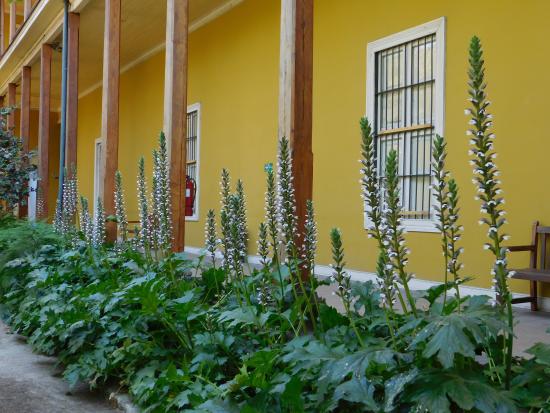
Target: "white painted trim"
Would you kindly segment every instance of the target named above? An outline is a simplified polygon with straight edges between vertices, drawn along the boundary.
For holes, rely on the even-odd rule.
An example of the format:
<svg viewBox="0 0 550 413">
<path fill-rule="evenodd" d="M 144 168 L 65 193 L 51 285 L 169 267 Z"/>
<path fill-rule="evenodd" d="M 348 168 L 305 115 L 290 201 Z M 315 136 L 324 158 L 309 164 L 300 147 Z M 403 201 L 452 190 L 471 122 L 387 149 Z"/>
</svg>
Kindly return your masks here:
<svg viewBox="0 0 550 413">
<path fill-rule="evenodd" d="M 201 103 L 196 103 L 192 104 L 187 107 L 187 114 L 192 112 L 197 111 L 197 142 L 196 165 L 196 188 L 197 188 L 195 200 L 195 215 L 185 218 L 187 222 L 195 222 L 199 221 L 200 213 L 200 168 L 201 160 L 200 162 L 201 130 L 201 118 L 202 114 L 201 107 Z"/>
<path fill-rule="evenodd" d="M 38 176 L 36 169 L 35 171 L 31 172 L 29 176 L 29 180 L 28 185 L 29 185 L 28 208 L 28 219 L 33 222 L 36 221 L 37 203 Z"/>
<path fill-rule="evenodd" d="M 402 31 L 372 42 L 368 43 L 367 48 L 366 116 L 371 122 L 375 117 L 375 90 L 374 86 L 375 78 L 375 54 L 380 51 L 423 37 L 433 34 L 436 34 L 436 59 L 437 63 L 435 67 L 435 99 L 434 107 L 438 108 L 435 114 L 435 133 L 444 136 L 445 114 L 445 77 L 446 21 L 445 16 L 437 19 L 421 25 Z M 436 220 L 423 220 L 403 219 L 402 223 L 407 232 L 428 232 L 437 233 Z M 370 220 L 368 218 L 366 205 L 365 203 L 364 222 L 364 227 L 368 228 Z"/>
<path fill-rule="evenodd" d="M 474 286 L 460 285 L 461 297 L 470 296 L 476 296 L 483 295 L 488 296 L 494 299 L 496 297 L 495 292 L 489 289 Z M 371 281 L 376 282 L 378 277 L 375 273 L 349 269 L 345 270 L 350 276 L 352 281 L 363 282 Z M 409 283 L 411 290 L 424 290 L 442 284 L 439 282 L 414 278 Z M 333 270 L 329 265 L 315 265 L 315 274 L 321 278 L 325 278 L 329 277 L 333 274 Z M 539 308 L 541 311 L 550 312 L 550 297 L 539 297 Z M 188 254 L 197 256 L 205 253 L 205 249 L 191 246 L 186 246 L 184 251 Z M 255 265 L 259 265 L 261 261 L 260 257 L 255 255 L 248 255 L 248 263 Z M 516 308 L 530 309 L 530 303 L 520 303 L 512 305 Z M 516 293 L 512 293 L 513 298 L 519 298 L 528 297 L 528 294 Z M 221 259 L 223 255 L 218 251 L 215 258 Z"/>
<path fill-rule="evenodd" d="M 245 0 L 230 0 L 207 15 L 189 25 L 189 32 L 191 33 L 195 31 L 224 14 L 244 1 Z M 166 45 L 166 42 L 161 42 L 132 61 L 121 67 L 120 74 L 125 73 L 147 60 L 158 53 L 165 49 Z M 102 86 L 102 81 L 100 80 L 80 93 L 79 94 L 79 99 L 80 99 L 90 94 Z"/>
</svg>

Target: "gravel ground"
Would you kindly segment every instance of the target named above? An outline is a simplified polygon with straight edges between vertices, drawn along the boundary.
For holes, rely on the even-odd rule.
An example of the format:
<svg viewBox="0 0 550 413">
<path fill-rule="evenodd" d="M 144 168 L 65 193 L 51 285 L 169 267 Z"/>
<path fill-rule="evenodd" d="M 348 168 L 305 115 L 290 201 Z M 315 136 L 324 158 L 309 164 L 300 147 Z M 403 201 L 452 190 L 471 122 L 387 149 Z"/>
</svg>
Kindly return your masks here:
<svg viewBox="0 0 550 413">
<path fill-rule="evenodd" d="M 103 394 L 90 392 L 85 385 L 80 386 L 70 392 L 67 384 L 61 377 L 54 358 L 42 356 L 32 353 L 31 348 L 17 335 L 9 334 L 9 329 L 0 321 L 0 413 L 111 413 L 120 411 L 110 407 Z"/>
</svg>

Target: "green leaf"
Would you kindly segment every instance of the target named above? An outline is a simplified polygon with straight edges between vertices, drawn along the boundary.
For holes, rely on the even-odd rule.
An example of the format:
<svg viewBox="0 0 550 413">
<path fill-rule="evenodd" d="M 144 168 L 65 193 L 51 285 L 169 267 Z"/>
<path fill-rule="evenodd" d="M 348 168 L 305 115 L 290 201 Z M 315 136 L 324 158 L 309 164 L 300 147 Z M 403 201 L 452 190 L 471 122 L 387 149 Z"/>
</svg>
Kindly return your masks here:
<svg viewBox="0 0 550 413">
<path fill-rule="evenodd" d="M 475 346 L 464 332 L 465 325 L 459 317 L 449 316 L 446 323 L 441 325 L 439 329 L 428 342 L 423 354 L 424 357 L 429 358 L 436 354 L 438 359 L 445 368 L 449 368 L 453 366 L 454 358 L 457 353 L 470 358 L 475 357 Z"/>
<path fill-rule="evenodd" d="M 303 385 L 299 379 L 295 376 L 288 382 L 284 391 L 281 396 L 281 400 L 284 407 L 288 409 L 289 412 L 298 413 L 304 412 L 304 403 L 302 397 L 302 393 Z"/>
<path fill-rule="evenodd" d="M 418 370 L 415 368 L 410 371 L 396 375 L 390 378 L 385 384 L 385 393 L 384 412 L 393 412 L 396 408 L 394 404 L 398 396 L 402 393 L 406 386 L 415 380 L 418 375 Z"/>
<path fill-rule="evenodd" d="M 537 343 L 526 351 L 527 353 L 531 354 L 535 357 L 535 361 L 540 364 L 547 365 L 545 366 L 550 366 L 550 344 L 541 343 Z"/>
<path fill-rule="evenodd" d="M 374 398 L 374 394 L 376 389 L 375 386 L 364 377 L 359 378 L 353 377 L 352 379 L 337 386 L 334 392 L 333 398 L 335 401 L 344 400 L 354 403 L 362 404 L 364 406 L 368 409 L 374 411 L 378 411 L 379 407 Z"/>
</svg>

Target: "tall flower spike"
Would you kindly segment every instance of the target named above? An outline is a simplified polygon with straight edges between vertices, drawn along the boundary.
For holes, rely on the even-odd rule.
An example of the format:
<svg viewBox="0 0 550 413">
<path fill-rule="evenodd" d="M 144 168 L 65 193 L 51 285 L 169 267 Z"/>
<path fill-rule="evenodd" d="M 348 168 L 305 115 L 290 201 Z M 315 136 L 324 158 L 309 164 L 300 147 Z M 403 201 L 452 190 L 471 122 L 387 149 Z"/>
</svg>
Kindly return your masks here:
<svg viewBox="0 0 550 413">
<path fill-rule="evenodd" d="M 260 258 L 260 262 L 263 270 L 268 270 L 270 264 L 269 253 L 268 229 L 266 224 L 262 222 L 259 227 L 257 246 L 258 246 L 258 254 Z"/>
<path fill-rule="evenodd" d="M 295 237 L 297 229 L 296 205 L 293 181 L 292 168 L 292 162 L 288 138 L 284 137 L 279 141 L 278 166 L 277 208 L 279 229 L 284 245 L 286 254 L 286 258 L 288 262 L 296 250 L 295 241 Z"/>
<path fill-rule="evenodd" d="M 330 234 L 332 248 L 333 264 L 332 263 L 333 272 L 331 279 L 336 285 L 337 289 L 336 294 L 341 299 L 347 316 L 361 346 L 363 347 L 363 342 L 356 325 L 355 326 L 354 318 L 351 312 L 352 299 L 351 290 L 351 279 L 349 275 L 345 270 L 344 252 L 340 229 L 333 228 Z"/>
<path fill-rule="evenodd" d="M 128 223 L 125 205 L 123 189 L 122 184 L 122 176 L 120 171 L 116 171 L 115 176 L 115 213 L 117 220 L 119 232 L 123 242 L 127 242 L 128 232 Z"/>
<path fill-rule="evenodd" d="M 448 183 L 448 205 L 448 226 L 447 235 L 449 250 L 449 259 L 448 268 L 449 272 L 453 277 L 455 284 L 455 295 L 458 302 L 458 309 L 460 312 L 460 292 L 459 288 L 460 274 L 463 265 L 460 261 L 460 257 L 462 253 L 463 249 L 457 245 L 462 236 L 463 229 L 458 223 L 459 210 L 458 203 L 459 199 L 458 192 L 458 187 L 454 179 L 450 179 Z"/>
<path fill-rule="evenodd" d="M 401 222 L 401 209 L 399 189 L 398 162 L 397 153 L 393 148 L 388 155 L 386 162 L 385 179 L 385 194 L 387 206 L 387 210 L 385 213 L 388 227 L 389 257 L 398 281 L 403 287 L 410 309 L 415 316 L 417 316 L 416 304 L 409 287 L 408 283 L 412 277 L 406 270 L 406 266 L 408 261 L 408 249 L 405 245 L 404 233 Z"/>
<path fill-rule="evenodd" d="M 434 205 L 435 214 L 437 221 L 436 227 L 441 232 L 442 247 L 442 251 L 444 259 L 444 283 L 446 287 L 448 282 L 449 264 L 450 258 L 448 236 L 449 225 L 448 196 L 447 181 L 448 173 L 445 168 L 445 163 L 447 154 L 446 149 L 446 142 L 442 136 L 436 135 L 433 145 L 433 158 L 432 162 L 433 178 L 433 188 L 436 205 Z M 446 299 L 446 290 L 444 293 L 444 303 Z"/>
<path fill-rule="evenodd" d="M 78 200 L 78 191 L 76 173 L 73 169 L 71 174 L 65 180 L 63 184 L 62 197 L 62 202 L 57 203 L 54 221 L 54 229 L 61 235 L 68 238 L 72 242 L 76 236 L 75 222 Z"/>
<path fill-rule="evenodd" d="M 236 195 L 235 215 L 238 222 L 239 232 L 239 236 L 237 242 L 238 247 L 243 253 L 245 257 L 248 255 L 248 232 L 247 221 L 246 200 L 243 181 L 239 179 L 236 185 Z"/>
<path fill-rule="evenodd" d="M 450 175 L 445 166 L 445 163 L 447 155 L 446 142 L 444 138 L 438 135 L 434 139 L 432 168 L 434 177 L 433 189 L 437 203 L 434 207 L 438 222 L 437 227 L 441 234 L 442 244 L 442 250 L 445 264 L 444 271 L 445 285 L 447 285 L 449 274 L 451 274 L 455 283 L 455 293 L 458 303 L 458 308 L 460 312 L 460 293 L 458 283 L 460 280 L 459 273 L 462 265 L 459 261 L 462 249 L 457 246 L 458 241 L 461 239 L 462 229 L 458 224 L 458 215 L 459 211 L 458 202 L 458 187 L 454 179 L 448 179 Z M 444 307 L 446 300 L 446 290 L 444 293 Z"/>
<path fill-rule="evenodd" d="M 166 252 L 170 250 L 172 239 L 172 227 L 171 204 L 171 199 L 169 175 L 169 165 L 167 147 L 165 135 L 161 132 L 159 139 L 159 146 L 158 150 L 154 152 L 154 169 L 153 174 L 155 185 L 153 192 L 153 212 L 154 210 L 157 225 L 156 230 L 156 235 L 157 247 L 161 250 Z"/>
<path fill-rule="evenodd" d="M 221 238 L 221 242 L 223 258 L 223 265 L 228 271 L 231 261 L 232 251 L 231 228 L 231 219 L 230 192 L 230 175 L 228 170 L 223 169 L 221 174 L 220 189 L 221 203 L 220 216 Z"/>
<path fill-rule="evenodd" d="M 221 208 L 227 210 L 229 207 L 229 198 L 231 191 L 231 184 L 230 174 L 228 170 L 224 168 L 221 173 L 220 190 L 220 194 L 221 198 L 220 200 L 221 204 Z"/>
<path fill-rule="evenodd" d="M 365 202 L 367 216 L 370 222 L 368 229 L 369 235 L 377 241 L 379 254 L 377 274 L 378 276 L 378 283 L 387 296 L 387 298 L 384 303 L 392 310 L 395 294 L 399 297 L 402 307 L 405 308 L 404 301 L 396 285 L 396 278 L 389 258 L 387 246 L 389 244 L 387 231 L 388 229 L 381 202 L 381 190 L 378 173 L 374 142 L 375 137 L 371 126 L 367 118 L 362 118 L 360 122 L 362 137 L 362 149 L 361 170 L 362 197 Z"/>
<path fill-rule="evenodd" d="M 241 242 L 241 223 L 239 217 L 239 197 L 235 194 L 230 194 L 229 199 L 228 223 L 229 231 L 229 239 L 227 240 L 229 261 L 230 268 L 233 272 L 235 277 L 240 280 L 244 276 L 243 267 L 242 265 L 246 258 L 246 252 L 241 247 L 240 240 Z"/>
<path fill-rule="evenodd" d="M 279 236 L 278 227 L 277 204 L 277 190 L 275 180 L 275 175 L 271 164 L 266 170 L 267 175 L 266 179 L 267 187 L 265 198 L 265 220 L 269 234 L 269 243 L 270 243 L 274 259 L 278 261 L 279 259 L 278 253 L 279 249 Z"/>
<path fill-rule="evenodd" d="M 45 204 L 44 196 L 43 191 L 41 186 L 39 185 L 36 191 L 36 216 L 40 218 L 44 218 Z"/>
<path fill-rule="evenodd" d="M 141 157 L 138 166 L 138 176 L 137 181 L 139 217 L 140 224 L 139 237 L 140 245 L 145 251 L 149 251 L 151 247 L 151 233 L 149 217 L 149 206 L 147 198 L 147 184 L 145 174 L 145 162 L 143 157 Z"/>
<path fill-rule="evenodd" d="M 346 309 L 349 309 L 351 302 L 351 292 L 350 275 L 344 270 L 345 265 L 343 245 L 341 237 L 341 233 L 339 229 L 333 228 L 330 234 L 332 249 L 333 265 L 332 263 L 333 273 L 330 280 L 337 284 L 337 289 L 336 293 L 341 299 Z"/>
<path fill-rule="evenodd" d="M 97 203 L 97 207 L 95 213 L 93 224 L 92 239 L 92 244 L 95 248 L 99 248 L 104 244 L 106 235 L 105 224 L 106 217 L 101 198 L 98 198 Z"/>
<path fill-rule="evenodd" d="M 503 245 L 506 235 L 502 232 L 502 228 L 505 224 L 503 205 L 505 200 L 499 195 L 501 193 L 500 182 L 498 178 L 500 174 L 494 161 L 496 155 L 493 150 L 494 144 L 494 135 L 491 131 L 492 125 L 492 117 L 488 111 L 490 103 L 487 99 L 486 90 L 485 73 L 482 47 L 479 38 L 473 37 L 470 44 L 469 55 L 469 91 L 471 107 L 465 111 L 470 118 L 469 124 L 473 126 L 467 131 L 472 137 L 471 141 L 475 176 L 473 180 L 478 189 L 483 217 L 480 222 L 487 226 L 489 241 L 486 245 L 495 257 L 492 271 L 494 275 L 494 288 L 497 294 L 497 302 L 501 313 L 507 316 L 510 331 L 513 331 L 513 317 L 511 301 L 511 295 L 508 284 L 510 273 L 507 266 L 507 250 Z M 509 388 L 510 383 L 513 340 L 513 333 L 509 332 L 504 344 L 503 352 L 506 356 L 506 387 Z"/>
<path fill-rule="evenodd" d="M 315 267 L 315 263 L 317 248 L 317 228 L 315 220 L 314 206 L 312 201 L 308 200 L 306 204 L 306 218 L 304 228 L 305 229 L 304 240 L 302 248 L 302 257 L 306 266 L 307 273 L 313 276 Z"/>
<path fill-rule="evenodd" d="M 215 268 L 216 257 L 216 253 L 218 245 L 218 241 L 217 237 L 215 215 L 214 210 L 210 209 L 207 214 L 206 226 L 205 231 L 205 246 L 212 260 L 212 264 Z"/>
<path fill-rule="evenodd" d="M 81 208 L 80 219 L 80 230 L 87 244 L 90 245 L 92 244 L 93 224 L 92 218 L 90 214 L 88 201 L 85 197 L 81 196 L 80 201 Z"/>
</svg>

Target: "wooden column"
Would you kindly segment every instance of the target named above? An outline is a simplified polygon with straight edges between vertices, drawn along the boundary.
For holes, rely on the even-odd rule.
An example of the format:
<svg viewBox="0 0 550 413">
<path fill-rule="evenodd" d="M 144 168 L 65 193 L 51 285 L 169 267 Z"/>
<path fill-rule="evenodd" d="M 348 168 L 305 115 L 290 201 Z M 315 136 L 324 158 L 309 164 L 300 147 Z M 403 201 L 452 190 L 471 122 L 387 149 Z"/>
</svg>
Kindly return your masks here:
<svg viewBox="0 0 550 413">
<path fill-rule="evenodd" d="M 114 179 L 118 164 L 119 128 L 119 86 L 120 64 L 120 35 L 121 13 L 121 0 L 105 0 L 105 18 L 104 41 L 103 72 L 102 113 L 102 137 L 104 141 L 105 155 L 103 161 L 102 175 L 103 181 L 103 202 L 105 210 L 107 216 L 115 214 L 114 191 Z M 116 234 L 117 230 L 116 223 L 107 222 L 107 240 L 112 241 L 116 240 Z"/>
<path fill-rule="evenodd" d="M 24 20 L 27 20 L 31 12 L 32 8 L 31 0 L 24 0 Z"/>
<path fill-rule="evenodd" d="M 69 20 L 68 45 L 68 70 L 67 105 L 67 126 L 66 149 L 66 165 L 69 171 L 77 165 L 77 138 L 78 116 L 78 85 L 79 63 L 79 28 L 80 18 L 79 14 L 73 13 L 69 13 Z"/>
<path fill-rule="evenodd" d="M 189 0 L 167 0 L 167 18 L 165 77 L 164 119 L 164 130 L 170 150 L 170 186 L 172 202 L 173 236 L 173 251 L 183 251 L 185 244 L 185 194 L 186 172 L 186 145 L 187 123 L 187 87 L 188 65 L 188 40 Z"/>
<path fill-rule="evenodd" d="M 20 117 L 20 135 L 22 142 L 22 146 L 25 153 L 29 152 L 30 128 L 30 124 L 31 102 L 30 98 L 31 86 L 31 68 L 27 66 L 22 67 L 21 82 L 21 94 Z M 28 203 L 24 205 L 19 204 L 19 218 L 27 217 L 28 213 Z"/>
<path fill-rule="evenodd" d="M 44 219 L 48 217 L 49 213 L 48 209 L 49 191 L 50 184 L 49 179 L 49 152 L 50 130 L 51 82 L 51 66 L 53 50 L 49 44 L 43 44 L 41 50 L 40 96 L 39 111 L 39 136 L 38 147 L 39 165 L 38 170 L 40 191 L 43 201 L 42 215 L 37 219 Z"/>
<path fill-rule="evenodd" d="M 12 108 L 15 108 L 16 104 L 16 93 L 17 85 L 14 83 L 9 83 L 8 86 L 8 106 Z M 15 109 L 8 115 L 7 124 L 8 129 L 12 129 L 12 131 L 15 127 Z"/>
<path fill-rule="evenodd" d="M 21 82 L 21 97 L 20 120 L 20 135 L 23 145 L 23 150 L 28 153 L 29 149 L 30 129 L 31 98 L 31 68 L 27 66 L 22 67 Z"/>
<path fill-rule="evenodd" d="M 16 3 L 15 1 L 11 3 L 10 4 L 10 44 L 13 40 L 17 32 L 16 19 Z"/>
<path fill-rule="evenodd" d="M 5 15 L 5 2 L 8 0 L 0 0 L 0 57 L 5 51 L 5 30 L 6 26 Z"/>
<path fill-rule="evenodd" d="M 303 238 L 306 209 L 306 202 L 312 199 L 313 179 L 312 128 L 312 88 L 313 66 L 313 0 L 281 0 L 281 28 L 279 122 L 279 138 L 286 137 L 290 140 L 293 160 L 293 170 L 298 222 L 298 241 L 300 246 Z"/>
</svg>

